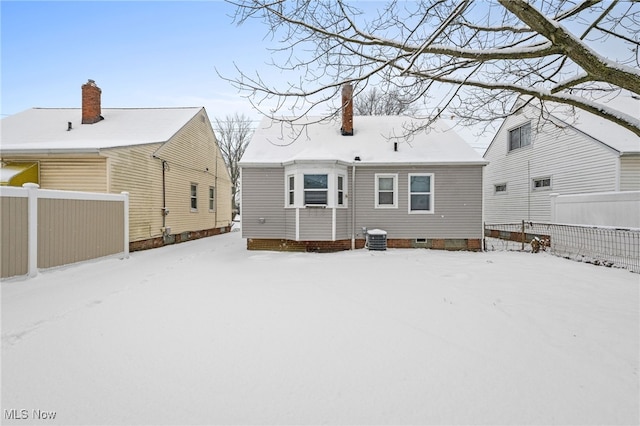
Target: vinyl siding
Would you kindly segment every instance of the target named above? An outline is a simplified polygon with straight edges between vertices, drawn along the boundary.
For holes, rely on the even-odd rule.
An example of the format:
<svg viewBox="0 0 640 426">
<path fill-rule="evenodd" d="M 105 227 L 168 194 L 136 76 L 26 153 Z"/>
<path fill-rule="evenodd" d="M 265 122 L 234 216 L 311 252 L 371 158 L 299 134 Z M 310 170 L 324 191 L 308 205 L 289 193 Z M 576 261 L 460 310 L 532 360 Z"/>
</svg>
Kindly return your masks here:
<svg viewBox="0 0 640 426">
<path fill-rule="evenodd" d="M 489 163 L 484 172 L 485 222 L 490 223 L 517 222 L 523 220 L 550 221 L 550 193 L 565 194 L 616 191 L 617 181 L 618 159 L 616 153 L 603 145 L 571 129 L 561 129 L 551 123 L 540 123 L 537 116 L 524 113 L 508 117 L 505 121 L 485 154 L 485 158 Z M 531 145 L 508 152 L 508 131 L 530 121 L 532 125 L 532 141 Z M 538 190 L 532 189 L 532 179 L 551 177 L 551 188 Z M 507 184 L 506 193 L 495 193 L 495 184 Z"/>
<path fill-rule="evenodd" d="M 28 273 L 28 260 L 29 256 L 28 245 L 28 199 L 25 197 L 0 197 L 0 241 L 2 249 L 0 252 L 0 278 L 4 278 L 19 275 L 24 275 Z"/>
<path fill-rule="evenodd" d="M 206 113 L 202 110 L 157 152 L 156 156 L 167 161 L 169 169 L 166 173 L 167 191 L 167 203 L 170 209 L 170 213 L 167 217 L 167 226 L 171 226 L 173 234 L 192 230 L 207 229 L 227 226 L 232 222 L 231 189 L 231 181 Z M 190 186 L 192 182 L 197 184 L 197 195 L 198 205 L 197 212 L 191 211 L 190 196 Z M 210 212 L 208 203 L 209 197 L 209 187 L 215 187 L 215 209 Z"/>
<path fill-rule="evenodd" d="M 130 241 L 137 241 L 161 236 L 163 223 L 162 208 L 163 204 L 162 159 L 168 163 L 165 172 L 166 204 L 170 212 L 165 218 L 165 226 L 171 228 L 172 234 L 209 229 L 226 226 L 231 223 L 231 188 L 230 179 L 216 143 L 214 135 L 203 111 L 197 115 L 168 141 L 163 143 L 113 149 L 102 151 L 109 159 L 111 182 L 111 192 L 116 193 L 126 191 L 130 193 Z M 190 183 L 197 184 L 198 210 L 192 213 L 190 206 Z M 209 186 L 216 188 L 216 208 L 213 212 L 208 209 Z"/>
<path fill-rule="evenodd" d="M 363 227 L 385 229 L 389 238 L 482 238 L 482 166 L 382 167 L 369 167 L 361 166 L 356 168 L 355 199 L 351 185 L 349 195 L 349 208 L 336 209 L 336 240 L 351 238 L 351 209 L 356 205 L 356 231 Z M 242 168 L 242 209 L 243 225 L 242 230 L 244 238 L 280 238 L 295 239 L 295 221 L 296 209 L 284 209 L 284 168 Z M 408 173 L 434 173 L 434 214 L 409 214 L 408 209 Z M 332 208 L 300 208 L 299 212 L 300 228 L 300 240 L 322 240 L 327 241 L 332 239 Z M 399 177 L 398 209 L 378 209 L 374 207 L 376 173 L 397 173 Z M 264 218 L 264 223 L 259 223 L 260 218 Z"/>
<path fill-rule="evenodd" d="M 305 241 L 327 241 L 332 240 L 333 208 L 301 208 L 299 214 L 300 240 Z"/>
<path fill-rule="evenodd" d="M 371 229 L 377 228 L 387 231 L 387 238 L 411 239 L 420 238 L 482 238 L 482 166 L 425 166 L 423 167 L 388 167 L 382 168 L 356 167 L 356 231 L 364 227 Z M 409 198 L 408 177 L 409 173 L 433 173 L 434 185 L 432 200 L 434 204 L 434 214 L 409 214 Z M 398 208 L 375 208 L 375 173 L 390 173 L 398 175 Z"/>
<path fill-rule="evenodd" d="M 242 234 L 243 238 L 285 238 L 285 235 L 295 235 L 295 209 L 288 209 L 285 215 L 284 168 L 243 168 L 241 177 L 242 187 L 241 192 Z M 264 219 L 264 223 L 260 223 L 260 218 Z M 293 223 L 289 222 L 293 216 Z"/>
<path fill-rule="evenodd" d="M 162 202 L 162 169 L 160 161 L 152 158 L 153 153 L 163 144 L 159 143 L 146 145 L 105 150 L 102 154 L 108 157 L 110 181 L 110 193 L 129 192 L 129 200 L 130 206 L 129 215 L 130 241 L 136 241 L 161 236 L 162 218 L 161 212 Z"/>
<path fill-rule="evenodd" d="M 620 175 L 620 191 L 636 191 L 640 190 L 640 156 L 633 156 L 627 157 L 625 156 L 620 158 L 620 166 L 621 170 Z"/>
<path fill-rule="evenodd" d="M 107 173 L 107 162 L 105 158 L 96 155 L 92 156 L 73 156 L 69 155 L 41 156 L 3 156 L 2 159 L 9 161 L 38 161 L 40 170 L 40 188 L 47 189 L 93 192 L 107 192 L 108 188 Z"/>
</svg>

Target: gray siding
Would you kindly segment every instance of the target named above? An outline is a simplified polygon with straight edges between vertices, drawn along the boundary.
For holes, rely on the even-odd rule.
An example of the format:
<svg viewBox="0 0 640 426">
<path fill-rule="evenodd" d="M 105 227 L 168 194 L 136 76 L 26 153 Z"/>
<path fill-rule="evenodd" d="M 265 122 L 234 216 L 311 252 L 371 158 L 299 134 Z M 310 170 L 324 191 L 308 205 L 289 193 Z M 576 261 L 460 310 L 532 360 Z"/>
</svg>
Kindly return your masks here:
<svg viewBox="0 0 640 426">
<path fill-rule="evenodd" d="M 332 240 L 333 208 L 307 208 L 299 210 L 299 218 L 300 240 L 305 241 L 328 241 Z"/>
<path fill-rule="evenodd" d="M 241 181 L 242 189 L 241 194 L 242 234 L 243 238 L 283 238 L 291 232 L 287 222 L 291 217 L 285 214 L 284 203 L 284 168 L 243 168 Z M 295 218 L 294 216 L 293 231 L 295 236 Z M 260 223 L 262 218 L 265 223 Z"/>
<path fill-rule="evenodd" d="M 508 117 L 501 127 L 484 156 L 489 163 L 484 172 L 485 222 L 492 223 L 517 222 L 523 220 L 547 221 L 551 219 L 549 194 L 553 193 L 568 194 L 613 191 L 617 190 L 618 156 L 614 151 L 580 133 L 570 129 L 561 129 L 549 122 L 539 123 L 539 116 L 530 112 Z M 528 146 L 508 152 L 508 131 L 527 122 L 532 122 L 532 143 Z M 534 178 L 551 177 L 551 189 L 533 190 L 531 183 Z M 507 184 L 507 193 L 495 193 L 495 184 Z"/>
<path fill-rule="evenodd" d="M 351 211 L 345 208 L 336 208 L 336 240 L 351 239 Z"/>
<path fill-rule="evenodd" d="M 410 239 L 419 238 L 482 238 L 482 166 L 424 166 L 422 167 L 386 167 L 382 168 L 360 167 L 356 168 L 356 231 L 365 226 L 369 229 L 378 228 L 387 231 L 388 238 Z M 434 173 L 434 214 L 409 214 L 408 209 L 409 196 L 408 189 L 408 173 Z M 398 173 L 398 207 L 394 209 L 375 209 L 375 173 Z"/>
<path fill-rule="evenodd" d="M 412 167 L 407 166 L 385 167 L 360 166 L 356 168 L 355 195 L 349 168 L 349 183 L 348 208 L 336 208 L 335 240 L 351 239 L 351 226 L 354 203 L 356 210 L 355 230 L 360 233 L 361 227 L 385 229 L 388 233 L 388 238 L 406 239 L 425 238 L 482 238 L 482 166 L 446 166 Z M 284 168 L 242 168 L 242 228 L 243 238 L 277 238 L 296 239 L 296 209 L 284 209 Z M 333 226 L 333 208 L 303 208 L 298 210 L 299 218 L 299 240 L 314 240 L 327 241 L 332 240 Z M 409 192 L 408 173 L 434 173 L 434 214 L 409 214 L 408 209 Z M 375 209 L 375 173 L 398 173 L 398 209 Z M 260 218 L 264 218 L 264 223 L 260 223 Z"/>
<path fill-rule="evenodd" d="M 620 191 L 636 191 L 640 190 L 640 156 L 620 157 L 621 170 L 620 183 Z"/>
</svg>

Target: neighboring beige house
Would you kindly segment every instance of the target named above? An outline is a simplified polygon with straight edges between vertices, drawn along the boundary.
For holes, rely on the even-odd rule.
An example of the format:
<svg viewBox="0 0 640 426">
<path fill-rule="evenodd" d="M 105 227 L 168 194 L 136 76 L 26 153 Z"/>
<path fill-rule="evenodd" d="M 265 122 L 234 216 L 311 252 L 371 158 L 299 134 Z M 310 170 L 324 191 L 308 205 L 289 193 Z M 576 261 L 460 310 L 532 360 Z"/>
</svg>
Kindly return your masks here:
<svg viewBox="0 0 640 426">
<path fill-rule="evenodd" d="M 54 189 L 111 193 L 130 192 L 130 250 L 138 250 L 229 231 L 232 222 L 230 178 L 205 109 L 201 107 L 177 108 L 101 108 L 100 102 L 101 90 L 90 80 L 82 88 L 82 109 L 34 108 L 0 120 L 0 160 L 4 169 L 0 175 L 4 185 L 24 181 L 20 177 L 20 170 L 33 174 L 34 165 L 38 170 L 36 182 L 44 189 Z"/>
</svg>

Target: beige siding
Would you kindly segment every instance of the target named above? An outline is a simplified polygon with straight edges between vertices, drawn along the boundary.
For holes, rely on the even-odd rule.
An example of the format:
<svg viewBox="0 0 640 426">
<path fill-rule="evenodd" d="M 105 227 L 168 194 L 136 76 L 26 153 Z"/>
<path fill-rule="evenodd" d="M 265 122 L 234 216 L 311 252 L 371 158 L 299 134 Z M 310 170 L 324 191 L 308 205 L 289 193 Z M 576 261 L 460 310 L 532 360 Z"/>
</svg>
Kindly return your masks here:
<svg viewBox="0 0 640 426">
<path fill-rule="evenodd" d="M 2 159 L 12 161 L 38 161 L 40 170 L 40 188 L 44 189 L 67 190 L 74 191 L 97 192 L 103 193 L 108 192 L 107 167 L 107 163 L 106 159 L 95 154 L 91 156 L 83 155 L 52 155 L 30 156 L 3 156 Z"/>
<path fill-rule="evenodd" d="M 24 275 L 28 273 L 28 199 L 21 197 L 1 197 L 0 202 L 0 278 L 4 278 L 19 275 Z"/>
<path fill-rule="evenodd" d="M 172 234 L 223 227 L 231 224 L 231 184 L 224 162 L 218 148 L 206 114 L 202 111 L 188 123 L 167 142 L 140 146 L 106 150 L 102 153 L 109 158 L 111 182 L 110 191 L 115 194 L 127 190 L 130 194 L 130 241 L 136 241 L 161 236 L 163 224 L 162 208 L 163 204 L 163 160 L 166 161 L 165 176 L 165 199 L 169 213 L 165 219 L 165 226 L 171 229 Z M 192 211 L 190 207 L 190 183 L 198 184 L 198 211 Z M 209 211 L 209 187 L 215 187 L 215 208 Z"/>
<path fill-rule="evenodd" d="M 106 159 L 102 158 L 81 158 L 48 158 L 40 160 L 40 187 L 43 189 L 50 189 L 107 193 L 108 188 L 106 170 Z"/>
<path fill-rule="evenodd" d="M 174 233 L 228 226 L 232 222 L 231 189 L 231 181 L 208 118 L 203 110 L 197 115 L 167 143 L 156 152 L 156 156 L 167 161 L 168 169 L 166 173 L 167 203 L 171 212 L 167 217 L 167 226 L 171 227 Z M 192 211 L 190 201 L 190 183 L 197 184 L 197 196 L 198 206 L 197 211 Z M 215 205 L 213 210 L 209 209 L 209 187 L 215 187 Z"/>
<path fill-rule="evenodd" d="M 620 158 L 621 169 L 620 178 L 620 191 L 636 191 L 640 190 L 640 156 L 624 156 Z"/>
<path fill-rule="evenodd" d="M 489 223 L 516 222 L 523 220 L 548 221 L 551 219 L 549 194 L 553 193 L 568 194 L 613 191 L 617 190 L 617 154 L 603 145 L 585 136 L 570 129 L 561 129 L 551 123 L 539 123 L 537 115 L 524 113 L 507 117 L 485 154 L 485 159 L 489 161 L 484 173 L 485 221 Z M 532 141 L 531 145 L 508 152 L 508 131 L 530 121 L 532 128 Z M 551 177 L 551 189 L 532 190 L 532 179 Z M 507 193 L 495 193 L 496 184 L 507 184 Z"/>
<path fill-rule="evenodd" d="M 38 268 L 48 268 L 123 252 L 124 218 L 124 203 L 120 201 L 45 199 L 40 198 L 38 202 Z"/>
<path fill-rule="evenodd" d="M 155 159 L 151 156 L 162 144 L 153 144 L 113 149 L 103 151 L 104 155 L 108 157 L 110 181 L 110 193 L 129 192 L 129 223 L 130 241 L 137 241 L 161 236 L 162 218 L 161 210 L 162 206 L 162 166 L 160 160 Z"/>
</svg>

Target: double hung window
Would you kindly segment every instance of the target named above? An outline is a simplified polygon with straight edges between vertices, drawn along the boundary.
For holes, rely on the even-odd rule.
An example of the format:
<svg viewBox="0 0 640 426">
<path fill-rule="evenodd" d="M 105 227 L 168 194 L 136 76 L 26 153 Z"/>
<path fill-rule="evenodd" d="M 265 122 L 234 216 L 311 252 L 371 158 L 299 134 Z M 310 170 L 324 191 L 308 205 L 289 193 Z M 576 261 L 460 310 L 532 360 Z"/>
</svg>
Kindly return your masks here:
<svg viewBox="0 0 640 426">
<path fill-rule="evenodd" d="M 304 174 L 303 182 L 304 192 L 304 205 L 328 205 L 328 174 Z"/>
<path fill-rule="evenodd" d="M 433 212 L 433 174 L 408 174 L 409 182 L 409 213 L 428 213 Z"/>
<path fill-rule="evenodd" d="M 397 208 L 397 174 L 375 174 L 375 208 Z"/>
<path fill-rule="evenodd" d="M 190 187 L 190 205 L 191 211 L 197 211 L 197 184 L 191 182 Z"/>
<path fill-rule="evenodd" d="M 531 123 L 527 123 L 519 127 L 509 131 L 509 151 L 511 151 L 531 144 Z"/>
</svg>

